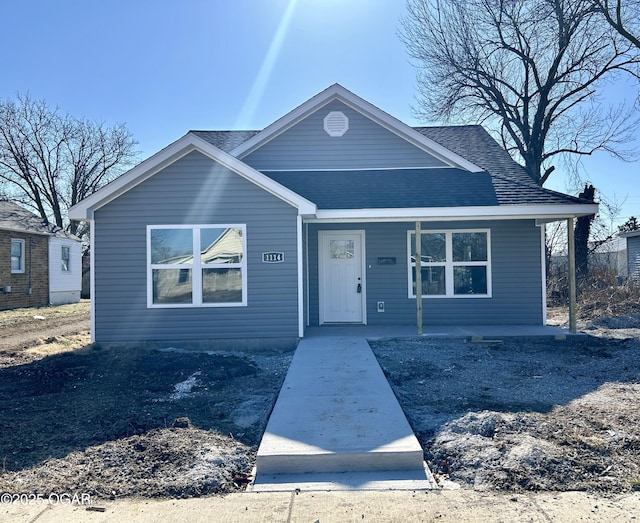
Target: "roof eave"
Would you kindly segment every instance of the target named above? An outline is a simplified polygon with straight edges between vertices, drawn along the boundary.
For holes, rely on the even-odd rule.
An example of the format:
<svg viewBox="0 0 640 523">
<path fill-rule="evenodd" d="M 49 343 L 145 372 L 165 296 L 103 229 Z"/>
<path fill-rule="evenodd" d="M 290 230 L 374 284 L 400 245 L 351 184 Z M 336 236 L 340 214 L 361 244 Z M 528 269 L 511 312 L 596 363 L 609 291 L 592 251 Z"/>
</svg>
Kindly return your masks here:
<svg viewBox="0 0 640 523">
<path fill-rule="evenodd" d="M 9 232 L 13 233 L 28 234 L 42 236 L 52 236 L 52 233 L 44 231 L 38 231 L 25 229 L 23 228 L 7 226 L 0 226 L 0 230 Z"/>
<path fill-rule="evenodd" d="M 421 208 L 391 209 L 358 209 L 318 210 L 314 217 L 308 219 L 308 221 L 439 221 L 488 220 L 529 219 L 552 221 L 590 215 L 597 213 L 599 204 L 571 204 L 567 205 L 557 204 L 549 205 L 513 205 L 491 206 L 455 207 Z"/>
</svg>

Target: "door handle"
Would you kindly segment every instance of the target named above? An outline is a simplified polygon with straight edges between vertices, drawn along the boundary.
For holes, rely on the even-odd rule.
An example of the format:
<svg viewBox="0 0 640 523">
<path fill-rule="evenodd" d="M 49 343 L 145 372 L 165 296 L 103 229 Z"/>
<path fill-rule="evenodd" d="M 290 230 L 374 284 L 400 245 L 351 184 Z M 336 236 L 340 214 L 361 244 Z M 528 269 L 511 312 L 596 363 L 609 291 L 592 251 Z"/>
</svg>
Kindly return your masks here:
<svg viewBox="0 0 640 523">
<path fill-rule="evenodd" d="M 358 283 L 357 286 L 357 293 L 361 293 L 362 291 L 362 287 L 361 283 Z"/>
</svg>

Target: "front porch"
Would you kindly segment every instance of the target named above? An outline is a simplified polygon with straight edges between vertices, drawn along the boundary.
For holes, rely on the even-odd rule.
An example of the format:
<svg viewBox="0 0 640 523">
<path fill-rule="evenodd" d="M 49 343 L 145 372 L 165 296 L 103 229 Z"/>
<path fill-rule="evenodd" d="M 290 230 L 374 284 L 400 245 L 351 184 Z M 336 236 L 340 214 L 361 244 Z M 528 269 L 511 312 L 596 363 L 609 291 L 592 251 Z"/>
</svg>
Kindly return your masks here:
<svg viewBox="0 0 640 523">
<path fill-rule="evenodd" d="M 447 337 L 472 338 L 486 340 L 494 338 L 513 337 L 558 337 L 575 335 L 569 330 L 554 326 L 533 325 L 442 325 L 440 326 L 424 326 L 422 337 Z M 335 325 L 310 326 L 305 329 L 305 338 L 332 336 L 357 336 L 369 339 L 418 337 L 416 325 L 376 325 L 342 324 Z"/>
</svg>

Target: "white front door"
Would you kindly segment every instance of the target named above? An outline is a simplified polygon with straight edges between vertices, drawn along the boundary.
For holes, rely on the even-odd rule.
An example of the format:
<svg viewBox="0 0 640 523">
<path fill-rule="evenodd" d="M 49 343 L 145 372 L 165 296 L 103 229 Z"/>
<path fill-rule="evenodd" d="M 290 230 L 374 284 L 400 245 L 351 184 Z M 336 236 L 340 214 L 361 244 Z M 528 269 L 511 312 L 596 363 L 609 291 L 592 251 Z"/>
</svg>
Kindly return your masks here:
<svg viewBox="0 0 640 523">
<path fill-rule="evenodd" d="M 319 278 L 320 324 L 329 323 L 365 323 L 364 308 L 365 299 L 364 262 L 364 231 L 319 231 Z"/>
</svg>

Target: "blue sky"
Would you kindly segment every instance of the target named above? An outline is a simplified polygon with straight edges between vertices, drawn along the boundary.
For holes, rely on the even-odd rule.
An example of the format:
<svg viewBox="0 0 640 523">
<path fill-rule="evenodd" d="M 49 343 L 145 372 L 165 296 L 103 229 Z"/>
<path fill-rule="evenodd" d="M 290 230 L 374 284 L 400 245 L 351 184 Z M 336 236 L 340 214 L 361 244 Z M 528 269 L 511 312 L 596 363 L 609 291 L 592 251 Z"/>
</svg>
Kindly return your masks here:
<svg viewBox="0 0 640 523">
<path fill-rule="evenodd" d="M 411 108 L 416 104 L 415 71 L 398 36 L 401 16 L 405 13 L 404 0 L 107 0 L 100 2 L 81 0 L 23 0 L 3 4 L 0 44 L 4 52 L 0 73 L 0 98 L 14 98 L 17 92 L 27 93 L 77 117 L 109 123 L 124 122 L 137 140 L 142 160 L 182 136 L 188 129 L 261 129 L 335 82 L 410 125 L 435 124 L 414 119 Z M 620 218 L 640 214 L 640 163 L 626 163 L 610 159 L 605 153 L 584 161 L 585 175 L 607 198 L 625 202 Z M 567 175 L 558 170 L 546 186 L 566 192 L 572 190 Z M 614 86 L 613 95 L 638 88 Z"/>
</svg>

